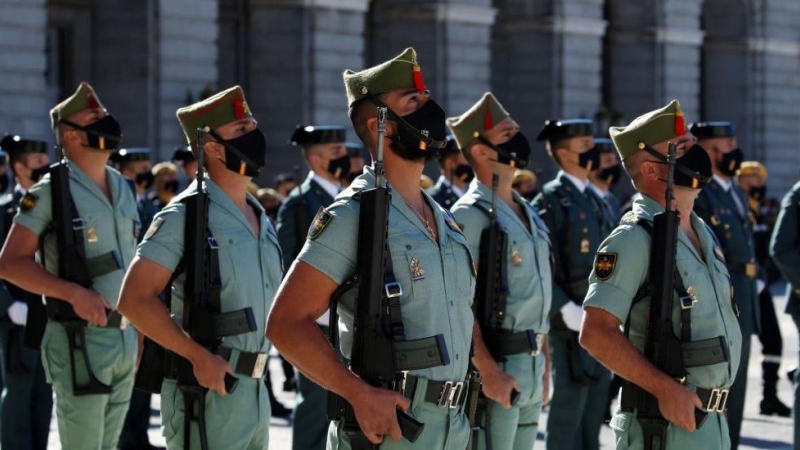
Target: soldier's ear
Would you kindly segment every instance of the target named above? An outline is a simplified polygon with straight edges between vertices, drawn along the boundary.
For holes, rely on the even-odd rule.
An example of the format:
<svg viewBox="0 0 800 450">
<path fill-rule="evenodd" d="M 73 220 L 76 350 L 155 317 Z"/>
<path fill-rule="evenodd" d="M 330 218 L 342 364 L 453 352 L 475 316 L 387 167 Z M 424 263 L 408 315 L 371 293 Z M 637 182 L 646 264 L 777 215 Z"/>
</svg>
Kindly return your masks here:
<svg viewBox="0 0 800 450">
<path fill-rule="evenodd" d="M 205 153 L 205 159 L 207 160 L 211 159 L 224 160 L 224 146 L 221 144 L 211 139 L 207 139 L 203 146 L 203 149 Z"/>
</svg>

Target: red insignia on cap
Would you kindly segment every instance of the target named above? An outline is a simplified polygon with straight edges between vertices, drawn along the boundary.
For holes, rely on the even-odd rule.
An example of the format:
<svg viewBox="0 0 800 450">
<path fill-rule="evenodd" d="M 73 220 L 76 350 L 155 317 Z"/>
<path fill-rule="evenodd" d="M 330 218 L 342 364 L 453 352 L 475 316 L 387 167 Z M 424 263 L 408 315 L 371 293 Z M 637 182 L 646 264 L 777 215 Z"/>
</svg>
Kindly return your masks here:
<svg viewBox="0 0 800 450">
<path fill-rule="evenodd" d="M 491 114 L 491 110 L 487 105 L 487 107 L 484 118 L 484 130 L 489 130 L 493 128 L 494 126 Z"/>
<path fill-rule="evenodd" d="M 414 88 L 418 91 L 422 92 L 427 90 L 424 80 L 422 75 L 420 66 L 416 65 L 413 65 L 413 71 L 412 75 L 413 75 Z"/>
<path fill-rule="evenodd" d="M 676 136 L 681 136 L 686 133 L 685 122 L 684 116 L 681 110 L 678 110 L 675 117 L 674 132 Z"/>
<path fill-rule="evenodd" d="M 95 97 L 91 94 L 87 94 L 88 97 L 89 107 L 93 109 L 99 108 L 99 103 Z"/>
<path fill-rule="evenodd" d="M 245 107 L 242 99 L 235 99 L 234 102 L 234 114 L 237 120 L 245 117 Z"/>
</svg>

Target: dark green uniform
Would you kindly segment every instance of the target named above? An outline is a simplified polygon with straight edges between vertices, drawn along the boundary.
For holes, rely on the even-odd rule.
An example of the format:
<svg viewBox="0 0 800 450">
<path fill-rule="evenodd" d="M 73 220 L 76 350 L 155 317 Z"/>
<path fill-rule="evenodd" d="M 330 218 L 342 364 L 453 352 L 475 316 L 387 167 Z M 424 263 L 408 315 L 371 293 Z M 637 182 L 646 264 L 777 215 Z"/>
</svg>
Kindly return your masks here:
<svg viewBox="0 0 800 450">
<path fill-rule="evenodd" d="M 784 197 L 781 204 L 781 208 L 770 243 L 770 253 L 775 263 L 788 281 L 787 293 L 788 299 L 786 310 L 800 330 L 800 183 L 796 183 Z M 795 379 L 794 438 L 794 448 L 800 447 L 800 415 L 796 409 L 800 403 L 800 389 Z"/>
<path fill-rule="evenodd" d="M 428 189 L 428 194 L 441 206 L 446 209 L 449 209 L 458 201 L 459 197 L 454 191 L 452 185 L 442 176 L 437 181 L 435 185 Z"/>
<path fill-rule="evenodd" d="M 314 173 L 310 173 L 304 182 L 290 192 L 289 196 L 279 209 L 277 227 L 279 240 L 283 255 L 284 266 L 288 269 L 304 244 L 311 222 L 320 207 L 328 207 L 333 201 L 333 197 L 322 188 L 317 182 L 312 179 Z"/>
<path fill-rule="evenodd" d="M 559 172 L 557 178 L 545 185 L 541 194 L 535 198 L 533 203 L 551 231 L 551 239 L 556 255 L 555 279 L 550 317 L 551 321 L 550 340 L 553 354 L 554 390 L 549 413 L 547 444 L 548 449 L 590 449 L 599 447 L 599 430 L 603 419 L 610 377 L 609 371 L 587 353 L 578 343 L 578 333 L 567 328 L 561 317 L 560 309 L 568 302 L 582 303 L 588 288 L 588 278 L 593 266 L 594 253 L 602 241 L 613 230 L 614 222 L 601 210 L 601 202 L 588 186 L 583 193 L 564 172 Z"/>
</svg>

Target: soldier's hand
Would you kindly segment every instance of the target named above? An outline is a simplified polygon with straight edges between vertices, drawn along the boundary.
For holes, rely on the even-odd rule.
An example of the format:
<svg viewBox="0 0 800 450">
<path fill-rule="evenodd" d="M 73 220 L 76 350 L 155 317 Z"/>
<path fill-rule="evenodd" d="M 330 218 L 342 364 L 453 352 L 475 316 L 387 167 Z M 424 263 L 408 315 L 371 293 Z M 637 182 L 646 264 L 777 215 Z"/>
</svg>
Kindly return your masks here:
<svg viewBox="0 0 800 450">
<path fill-rule="evenodd" d="M 486 397 L 500 404 L 504 409 L 511 409 L 511 396 L 512 390 L 516 390 L 517 392 L 521 392 L 521 388 L 515 379 L 507 373 L 500 370 L 482 373 L 482 391 Z"/>
<path fill-rule="evenodd" d="M 79 287 L 73 296 L 71 303 L 76 314 L 81 318 L 94 325 L 105 326 L 107 322 L 107 310 L 112 309 L 111 304 L 98 293 L 90 289 Z"/>
<path fill-rule="evenodd" d="M 385 389 L 376 388 L 371 386 L 359 393 L 357 397 L 351 402 L 353 407 L 356 418 L 363 433 L 373 444 L 380 444 L 383 440 L 385 435 L 389 434 L 394 441 L 402 439 L 402 433 L 397 418 L 397 408 L 406 413 L 410 405 L 410 401 L 397 392 Z"/>
<path fill-rule="evenodd" d="M 227 393 L 224 380 L 226 373 L 233 375 L 233 371 L 229 363 L 219 356 L 203 350 L 198 357 L 192 360 L 193 370 L 194 375 L 200 385 L 216 392 L 220 397 L 224 397 Z"/>
<path fill-rule="evenodd" d="M 702 403 L 699 398 L 692 390 L 685 386 L 675 383 L 674 388 L 670 389 L 658 398 L 659 409 L 666 420 L 675 425 L 691 432 L 696 430 L 695 416 L 694 412 L 695 408 L 702 408 Z"/>
</svg>

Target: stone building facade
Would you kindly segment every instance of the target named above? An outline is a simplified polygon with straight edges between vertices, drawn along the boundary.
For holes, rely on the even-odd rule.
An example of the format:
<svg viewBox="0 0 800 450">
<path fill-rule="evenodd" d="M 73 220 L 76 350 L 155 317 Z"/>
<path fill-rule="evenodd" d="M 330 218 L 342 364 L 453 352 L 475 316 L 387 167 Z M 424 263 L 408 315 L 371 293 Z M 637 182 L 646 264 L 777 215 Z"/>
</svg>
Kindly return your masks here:
<svg viewBox="0 0 800 450">
<path fill-rule="evenodd" d="M 738 126 L 740 144 L 747 157 L 764 161 L 770 172 L 769 189 L 776 195 L 788 189 L 800 176 L 800 4 L 796 0 L 98 0 L 0 0 L 0 130 L 52 140 L 46 112 L 57 100 L 71 93 L 80 80 L 90 81 L 124 127 L 126 146 L 150 146 L 164 159 L 183 141 L 174 110 L 211 90 L 241 83 L 271 145 L 268 168 L 261 182 L 301 164 L 298 153 L 285 142 L 297 124 L 349 124 L 341 77 L 344 68 L 358 69 L 389 58 L 408 46 L 417 47 L 429 89 L 451 115 L 460 114 L 485 91 L 493 90 L 530 136 L 535 134 L 545 119 L 576 116 L 596 119 L 599 129 L 625 121 L 678 97 L 689 120 L 733 120 Z M 555 171 L 540 142 L 531 163 L 548 177 Z"/>
</svg>

